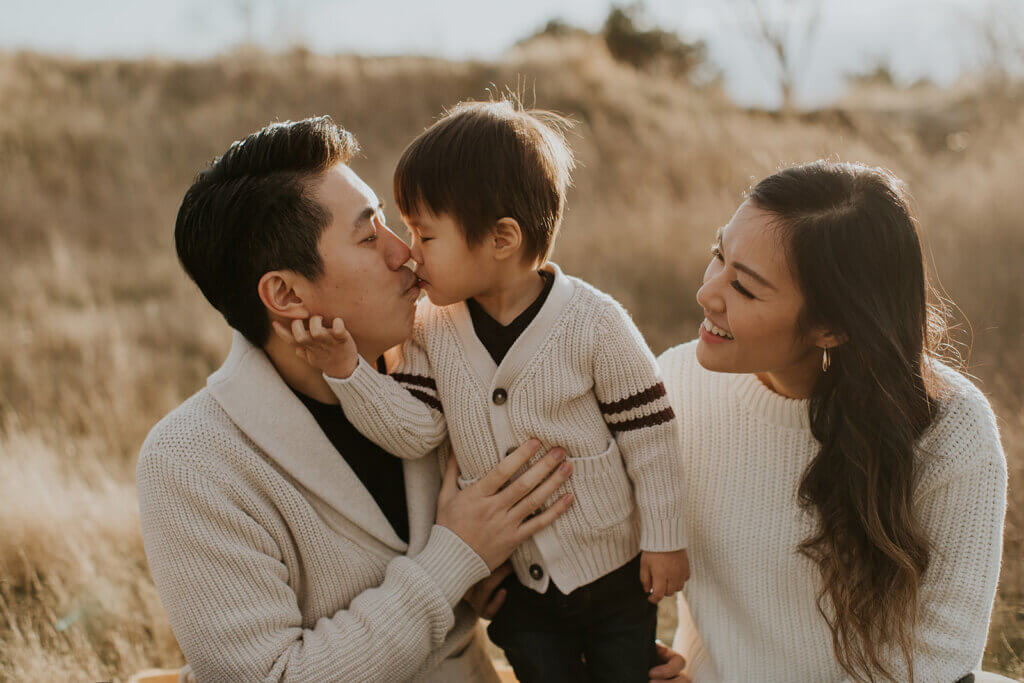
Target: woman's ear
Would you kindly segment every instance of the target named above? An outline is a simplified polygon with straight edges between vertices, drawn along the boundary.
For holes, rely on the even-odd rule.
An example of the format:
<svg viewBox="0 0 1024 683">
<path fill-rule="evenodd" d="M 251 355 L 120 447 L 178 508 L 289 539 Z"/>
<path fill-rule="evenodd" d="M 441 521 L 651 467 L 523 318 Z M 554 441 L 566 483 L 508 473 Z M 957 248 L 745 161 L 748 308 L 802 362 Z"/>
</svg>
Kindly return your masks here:
<svg viewBox="0 0 1024 683">
<path fill-rule="evenodd" d="M 518 254 L 523 243 L 523 237 L 521 228 L 516 220 L 507 216 L 498 220 L 492 228 L 491 240 L 495 256 L 498 260 L 503 260 Z"/>
<path fill-rule="evenodd" d="M 814 333 L 814 345 L 822 349 L 831 349 L 840 346 L 848 341 L 848 336 L 844 333 L 825 330 L 819 330 Z"/>
<path fill-rule="evenodd" d="M 270 271 L 263 275 L 258 284 L 258 295 L 270 315 L 291 319 L 304 319 L 309 318 L 311 314 L 301 296 L 296 290 L 300 276 L 292 271 Z"/>
</svg>

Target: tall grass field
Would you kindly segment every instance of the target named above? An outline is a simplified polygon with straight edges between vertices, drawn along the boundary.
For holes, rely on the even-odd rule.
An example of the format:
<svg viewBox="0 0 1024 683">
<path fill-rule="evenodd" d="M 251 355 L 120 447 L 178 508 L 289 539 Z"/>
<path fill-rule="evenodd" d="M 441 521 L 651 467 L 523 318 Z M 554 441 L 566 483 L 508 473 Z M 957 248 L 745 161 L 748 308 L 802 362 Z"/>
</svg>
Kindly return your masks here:
<svg viewBox="0 0 1024 683">
<path fill-rule="evenodd" d="M 157 420 L 198 389 L 226 355 L 231 332 L 182 273 L 170 239 L 177 207 L 194 174 L 230 143 L 271 121 L 328 114 L 356 135 L 365 151 L 353 167 L 388 201 L 393 168 L 404 146 L 448 105 L 510 87 L 524 91 L 528 102 L 566 114 L 577 122 L 569 137 L 580 162 L 554 259 L 567 271 L 591 281 L 626 304 L 656 353 L 694 337 L 702 314 L 694 299 L 716 228 L 726 223 L 751 183 L 785 164 L 829 157 L 887 166 L 906 180 L 917 204 L 934 282 L 957 307 L 952 318 L 965 367 L 995 406 L 1011 473 L 1003 565 L 984 662 L 987 669 L 1024 677 L 1024 170 L 1024 87 L 969 82 L 950 90 L 864 86 L 828 110 L 782 114 L 737 108 L 712 85 L 699 88 L 666 73 L 641 72 L 612 58 L 599 41 L 571 38 L 536 41 L 495 62 L 454 62 L 421 58 L 324 57 L 300 50 L 278 55 L 238 52 L 207 61 L 85 61 L 23 53 L 0 53 L 0 681 L 121 681 L 143 667 L 180 666 L 183 660 L 151 581 L 140 536 L 133 470 L 142 439 Z M 662 613 L 662 635 L 670 637 L 675 618 L 667 600 Z M 400 227 L 399 216 L 389 207 L 390 225 Z"/>
</svg>

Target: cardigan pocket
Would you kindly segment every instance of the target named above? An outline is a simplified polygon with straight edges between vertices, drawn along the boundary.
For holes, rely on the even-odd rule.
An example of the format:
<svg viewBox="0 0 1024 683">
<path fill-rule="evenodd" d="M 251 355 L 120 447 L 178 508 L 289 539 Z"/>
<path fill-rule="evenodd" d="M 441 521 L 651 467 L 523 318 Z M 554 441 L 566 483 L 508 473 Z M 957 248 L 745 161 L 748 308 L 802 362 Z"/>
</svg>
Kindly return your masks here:
<svg viewBox="0 0 1024 683">
<path fill-rule="evenodd" d="M 625 520 L 631 513 L 634 506 L 631 484 L 626 473 L 616 441 L 610 438 L 608 447 L 599 455 L 566 458 L 574 466 L 570 481 L 576 499 L 570 510 L 577 508 L 583 524 L 589 529 L 604 530 Z"/>
</svg>

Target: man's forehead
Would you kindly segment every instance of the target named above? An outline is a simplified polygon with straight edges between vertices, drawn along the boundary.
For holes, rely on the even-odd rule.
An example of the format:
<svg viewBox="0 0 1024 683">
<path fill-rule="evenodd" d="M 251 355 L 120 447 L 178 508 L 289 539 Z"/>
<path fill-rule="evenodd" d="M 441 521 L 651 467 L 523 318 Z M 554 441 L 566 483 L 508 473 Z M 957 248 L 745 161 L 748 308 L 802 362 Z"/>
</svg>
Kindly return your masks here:
<svg viewBox="0 0 1024 683">
<path fill-rule="evenodd" d="M 376 207 L 379 203 L 377 196 L 369 186 L 346 164 L 338 164 L 325 172 L 322 180 L 315 193 L 315 198 L 330 210 L 337 219 L 354 221 L 367 206 Z"/>
</svg>

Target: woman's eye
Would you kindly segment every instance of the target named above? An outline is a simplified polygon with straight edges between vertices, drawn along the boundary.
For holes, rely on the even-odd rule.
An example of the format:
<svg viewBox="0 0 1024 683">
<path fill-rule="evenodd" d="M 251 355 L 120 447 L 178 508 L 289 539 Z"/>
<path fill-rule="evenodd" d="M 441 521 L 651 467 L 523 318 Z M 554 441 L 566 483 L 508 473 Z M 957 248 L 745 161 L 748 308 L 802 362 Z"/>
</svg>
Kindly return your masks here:
<svg viewBox="0 0 1024 683">
<path fill-rule="evenodd" d="M 421 242 L 425 243 L 433 240 L 435 238 L 425 237 L 423 238 L 421 238 Z"/>
<path fill-rule="evenodd" d="M 738 280 L 735 280 L 730 283 L 734 289 L 742 295 L 750 299 L 755 299 L 754 295 L 746 289 L 740 284 Z"/>
<path fill-rule="evenodd" d="M 377 233 L 375 233 L 362 240 L 364 242 L 371 242 L 376 241 L 377 237 Z"/>
</svg>

